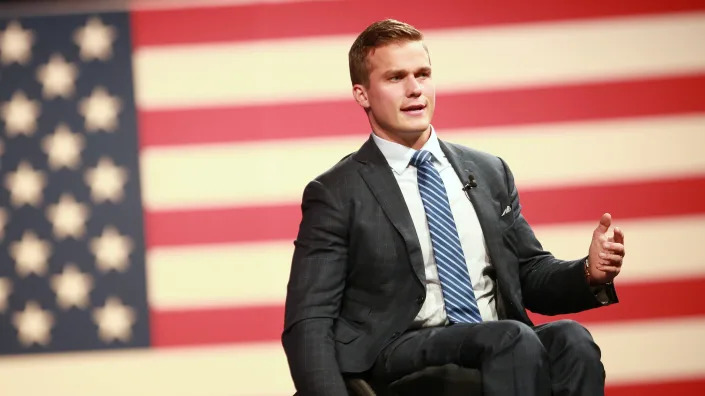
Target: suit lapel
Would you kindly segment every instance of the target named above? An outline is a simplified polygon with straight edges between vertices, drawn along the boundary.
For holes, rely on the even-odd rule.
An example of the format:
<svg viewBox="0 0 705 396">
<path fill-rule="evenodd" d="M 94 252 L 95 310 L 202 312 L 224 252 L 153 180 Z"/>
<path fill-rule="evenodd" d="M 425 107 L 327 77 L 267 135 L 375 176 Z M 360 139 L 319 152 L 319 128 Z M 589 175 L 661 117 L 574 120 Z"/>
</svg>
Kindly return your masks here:
<svg viewBox="0 0 705 396">
<path fill-rule="evenodd" d="M 478 217 L 492 263 L 496 266 L 503 261 L 499 259 L 503 246 L 503 242 L 501 226 L 497 220 L 500 212 L 500 203 L 493 196 L 490 188 L 489 181 L 483 178 L 484 174 L 481 168 L 478 167 L 475 162 L 463 155 L 454 148 L 446 144 L 442 141 L 439 141 L 441 147 L 450 163 L 464 184 L 468 181 L 471 174 L 478 185 L 468 191 L 468 195 Z"/>
<path fill-rule="evenodd" d="M 354 156 L 356 160 L 364 164 L 360 169 L 361 176 L 372 192 L 387 217 L 404 239 L 413 269 L 417 277 L 422 284 L 425 282 L 425 272 L 422 254 L 415 228 L 402 194 L 397 182 L 385 158 L 372 139 L 371 137 Z"/>
</svg>

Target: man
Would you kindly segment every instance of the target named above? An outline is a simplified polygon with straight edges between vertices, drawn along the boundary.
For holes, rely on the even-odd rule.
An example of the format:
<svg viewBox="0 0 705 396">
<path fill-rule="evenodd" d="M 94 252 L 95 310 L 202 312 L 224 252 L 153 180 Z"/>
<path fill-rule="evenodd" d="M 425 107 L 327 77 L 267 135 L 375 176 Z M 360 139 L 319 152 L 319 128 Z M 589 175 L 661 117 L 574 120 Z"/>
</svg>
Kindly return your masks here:
<svg viewBox="0 0 705 396">
<path fill-rule="evenodd" d="M 604 372 L 598 348 L 585 328 L 570 320 L 533 327 L 525 309 L 548 315 L 575 312 L 618 301 L 611 282 L 619 272 L 624 254 L 624 234 L 616 227 L 610 237 L 611 215 L 604 214 L 593 234 L 588 256 L 574 261 L 561 261 L 543 250 L 524 218 L 511 172 L 503 160 L 491 155 L 439 140 L 430 124 L 434 110 L 435 95 L 430 58 L 421 33 L 410 25 L 389 19 L 372 24 L 357 37 L 348 54 L 355 101 L 366 111 L 373 134 L 360 149 L 308 184 L 303 194 L 303 217 L 295 244 L 286 304 L 285 327 L 282 338 L 297 391 L 303 395 L 346 395 L 343 374 L 364 372 L 385 383 L 426 367 L 453 364 L 480 369 L 485 395 L 598 395 L 604 393 Z"/>
</svg>

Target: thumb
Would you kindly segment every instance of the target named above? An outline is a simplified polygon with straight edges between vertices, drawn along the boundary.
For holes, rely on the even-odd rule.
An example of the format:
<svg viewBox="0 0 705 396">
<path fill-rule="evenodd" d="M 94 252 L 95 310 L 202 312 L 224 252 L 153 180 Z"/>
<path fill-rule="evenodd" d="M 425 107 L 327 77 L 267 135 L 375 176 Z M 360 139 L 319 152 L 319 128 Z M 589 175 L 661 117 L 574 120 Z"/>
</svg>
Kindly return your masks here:
<svg viewBox="0 0 705 396">
<path fill-rule="evenodd" d="M 605 234 L 608 230 L 611 224 L 611 215 L 608 213 L 604 213 L 600 219 L 600 221 L 596 229 L 595 228 L 595 232 L 603 234 Z"/>
</svg>

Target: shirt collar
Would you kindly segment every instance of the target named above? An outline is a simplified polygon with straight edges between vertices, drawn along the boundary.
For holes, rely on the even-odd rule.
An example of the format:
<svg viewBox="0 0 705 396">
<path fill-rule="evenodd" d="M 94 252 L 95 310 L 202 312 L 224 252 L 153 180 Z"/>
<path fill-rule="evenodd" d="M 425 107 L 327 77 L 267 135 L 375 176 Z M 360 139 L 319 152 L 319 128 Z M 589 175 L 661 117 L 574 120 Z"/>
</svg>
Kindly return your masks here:
<svg viewBox="0 0 705 396">
<path fill-rule="evenodd" d="M 416 150 L 395 142 L 383 139 L 372 133 L 372 137 L 375 143 L 382 153 L 393 171 L 398 174 L 402 174 L 409 165 L 412 157 Z M 428 140 L 421 149 L 432 153 L 434 157 L 434 161 L 444 166 L 448 163 L 444 153 L 441 148 L 434 128 L 431 126 L 431 133 Z"/>
</svg>

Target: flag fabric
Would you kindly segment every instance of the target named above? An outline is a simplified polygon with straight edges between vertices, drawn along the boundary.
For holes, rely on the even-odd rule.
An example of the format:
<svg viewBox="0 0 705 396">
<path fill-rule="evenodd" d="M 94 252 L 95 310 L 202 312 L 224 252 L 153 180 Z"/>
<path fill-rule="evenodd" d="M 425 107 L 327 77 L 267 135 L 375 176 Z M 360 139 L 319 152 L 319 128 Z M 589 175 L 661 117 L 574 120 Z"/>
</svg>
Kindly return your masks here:
<svg viewBox="0 0 705 396">
<path fill-rule="evenodd" d="M 1 54 L 2 74 L 0 115 L 4 121 L 0 178 L 2 182 L 2 230 L 0 244 L 0 353 L 7 354 L 124 348 L 149 345 L 149 335 L 145 277 L 142 208 L 140 197 L 136 124 L 130 63 L 131 45 L 127 34 L 117 35 L 113 32 L 127 32 L 129 20 L 126 14 L 107 14 L 100 17 L 66 16 L 58 19 L 32 18 L 10 21 L 3 26 Z M 112 33 L 116 39 L 100 51 L 91 41 L 97 32 Z"/>
<path fill-rule="evenodd" d="M 326 1 L 240 2 L 144 2 L 120 11 L 68 10 L 7 14 L 0 21 L 0 341 L 0 395 L 56 394 L 287 395 L 295 392 L 280 343 L 286 285 L 304 185 L 361 144 L 371 132 L 364 114 L 351 98 L 346 54 L 356 35 L 371 22 L 389 17 L 409 22 L 425 33 L 438 90 L 434 126 L 440 138 L 500 155 L 514 171 L 525 215 L 546 249 L 566 260 L 583 256 L 602 212 L 609 212 L 625 232 L 627 253 L 623 270 L 616 283 L 620 304 L 569 316 L 586 325 L 601 347 L 609 395 L 705 394 L 705 305 L 700 293 L 705 284 L 705 45 L 705 2 L 692 0 L 604 2 L 540 0 L 527 4 L 514 0 L 492 2 Z M 536 323 L 555 319 L 533 315 Z"/>
</svg>

